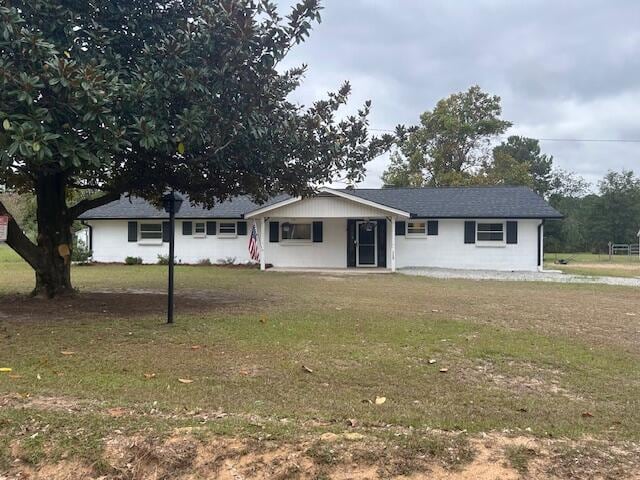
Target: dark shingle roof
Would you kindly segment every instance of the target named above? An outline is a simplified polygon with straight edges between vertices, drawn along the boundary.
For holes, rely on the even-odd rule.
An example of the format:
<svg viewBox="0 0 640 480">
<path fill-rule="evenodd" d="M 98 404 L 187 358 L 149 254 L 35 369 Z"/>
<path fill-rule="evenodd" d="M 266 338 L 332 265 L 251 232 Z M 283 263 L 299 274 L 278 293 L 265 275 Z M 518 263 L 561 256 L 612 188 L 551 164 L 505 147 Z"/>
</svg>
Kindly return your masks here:
<svg viewBox="0 0 640 480">
<path fill-rule="evenodd" d="M 208 209 L 199 204 L 192 205 L 187 195 L 182 195 L 184 200 L 180 210 L 176 215 L 176 218 L 241 218 L 245 213 L 270 204 L 289 198 L 287 195 L 281 195 L 273 198 L 262 205 L 255 203 L 247 196 L 239 196 L 224 202 L 216 204 L 213 209 Z M 80 219 L 126 219 L 130 218 L 143 219 L 153 219 L 168 218 L 168 214 L 142 198 L 121 196 L 120 199 L 103 206 L 92 209 L 80 215 Z"/>
<path fill-rule="evenodd" d="M 527 187 L 521 186 L 488 186 L 484 187 L 434 187 L 412 188 L 354 189 L 343 189 L 342 192 L 391 207 L 410 212 L 413 217 L 434 218 L 562 218 L 561 214 L 554 209 L 541 197 Z"/>
<path fill-rule="evenodd" d="M 340 189 L 344 193 L 410 213 L 412 217 L 433 218 L 562 218 L 561 214 L 554 209 L 543 199 L 528 187 L 488 186 L 486 187 L 443 187 L 363 189 Z M 254 202 L 248 196 L 240 196 L 218 204 L 210 210 L 198 205 L 191 205 L 187 196 L 176 218 L 240 218 L 254 210 L 291 198 L 287 195 L 279 195 L 260 205 Z M 79 217 L 82 219 L 167 218 L 167 214 L 141 198 L 123 196 L 119 200 L 86 212 Z"/>
</svg>

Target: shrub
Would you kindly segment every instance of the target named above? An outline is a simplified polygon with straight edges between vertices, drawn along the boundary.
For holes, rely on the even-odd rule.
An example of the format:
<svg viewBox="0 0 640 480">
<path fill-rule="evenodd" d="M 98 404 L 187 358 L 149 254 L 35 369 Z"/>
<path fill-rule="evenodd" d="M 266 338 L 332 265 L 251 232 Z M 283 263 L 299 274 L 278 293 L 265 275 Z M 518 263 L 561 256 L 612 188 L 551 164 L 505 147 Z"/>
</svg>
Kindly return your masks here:
<svg viewBox="0 0 640 480">
<path fill-rule="evenodd" d="M 209 266 L 213 264 L 209 258 L 203 258 L 198 261 L 198 265 Z"/>
<path fill-rule="evenodd" d="M 73 262 L 86 263 L 90 262 L 92 255 L 92 251 L 80 246 L 76 246 L 72 251 L 71 255 L 71 259 Z"/>
<path fill-rule="evenodd" d="M 159 254 L 158 256 L 157 254 L 157 264 L 160 265 L 168 265 L 169 263 L 169 255 L 163 255 Z"/>
<path fill-rule="evenodd" d="M 143 263 L 143 261 L 141 257 L 137 257 L 129 256 L 125 258 L 125 264 L 128 265 L 139 265 Z"/>
<path fill-rule="evenodd" d="M 235 265 L 236 263 L 236 257 L 226 257 L 222 259 L 217 260 L 219 261 L 216 262 L 220 265 Z"/>
</svg>

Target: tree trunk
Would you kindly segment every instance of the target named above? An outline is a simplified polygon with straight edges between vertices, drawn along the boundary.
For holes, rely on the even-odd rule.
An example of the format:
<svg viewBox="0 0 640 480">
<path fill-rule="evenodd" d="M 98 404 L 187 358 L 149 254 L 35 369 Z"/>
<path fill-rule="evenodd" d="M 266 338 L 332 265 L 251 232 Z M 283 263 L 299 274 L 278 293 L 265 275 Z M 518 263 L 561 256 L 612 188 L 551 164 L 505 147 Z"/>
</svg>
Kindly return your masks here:
<svg viewBox="0 0 640 480">
<path fill-rule="evenodd" d="M 73 293 L 70 271 L 71 261 L 72 235 L 71 228 L 73 220 L 66 203 L 66 179 L 63 173 L 52 173 L 50 174 L 41 174 L 37 179 L 36 191 L 37 207 L 37 219 L 38 233 L 37 242 L 39 253 L 38 264 L 35 268 L 36 285 L 32 295 L 43 295 L 51 298 L 59 295 Z"/>
</svg>

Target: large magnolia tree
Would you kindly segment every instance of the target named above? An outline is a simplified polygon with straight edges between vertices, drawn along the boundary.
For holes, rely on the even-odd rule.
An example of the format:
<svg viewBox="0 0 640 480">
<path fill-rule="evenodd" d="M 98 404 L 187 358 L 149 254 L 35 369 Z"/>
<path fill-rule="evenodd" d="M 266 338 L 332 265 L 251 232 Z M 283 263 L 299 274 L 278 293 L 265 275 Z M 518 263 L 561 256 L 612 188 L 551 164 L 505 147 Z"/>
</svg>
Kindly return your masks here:
<svg viewBox="0 0 640 480">
<path fill-rule="evenodd" d="M 336 92 L 306 108 L 288 101 L 288 96 L 300 83 L 305 67 L 282 72 L 276 68 L 292 47 L 307 38 L 313 22 L 321 20 L 319 0 L 305 0 L 291 8 L 283 19 L 269 0 L 130 0 L 123 2 L 108 0 L 5 0 L 0 7 L 0 183 L 18 192 L 32 192 L 37 200 L 37 242 L 30 242 L 14 219 L 9 224 L 8 244 L 33 267 L 37 278 L 34 293 L 52 296 L 70 291 L 71 223 L 84 211 L 113 201 L 125 192 L 156 201 L 169 187 L 189 194 L 191 200 L 209 205 L 237 194 L 249 194 L 259 202 L 278 192 L 305 194 L 340 173 L 352 182 L 361 179 L 364 164 L 388 146 L 390 138 L 370 138 L 367 131 L 368 102 L 356 115 L 337 120 L 337 111 L 348 99 L 350 88 L 347 82 Z M 78 202 L 70 200 L 79 189 L 96 193 Z M 0 215 L 8 213 L 0 202 Z"/>
</svg>

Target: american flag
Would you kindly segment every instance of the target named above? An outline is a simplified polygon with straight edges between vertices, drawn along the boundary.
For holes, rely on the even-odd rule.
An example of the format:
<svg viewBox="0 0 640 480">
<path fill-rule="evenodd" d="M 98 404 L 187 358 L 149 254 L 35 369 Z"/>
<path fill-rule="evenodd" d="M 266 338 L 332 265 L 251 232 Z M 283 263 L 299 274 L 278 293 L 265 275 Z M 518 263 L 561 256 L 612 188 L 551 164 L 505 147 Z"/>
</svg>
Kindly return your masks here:
<svg viewBox="0 0 640 480">
<path fill-rule="evenodd" d="M 256 222 L 254 220 L 250 235 L 248 248 L 250 255 L 251 259 L 257 262 L 260 260 L 260 253 L 258 243 L 258 235 Z"/>
</svg>

